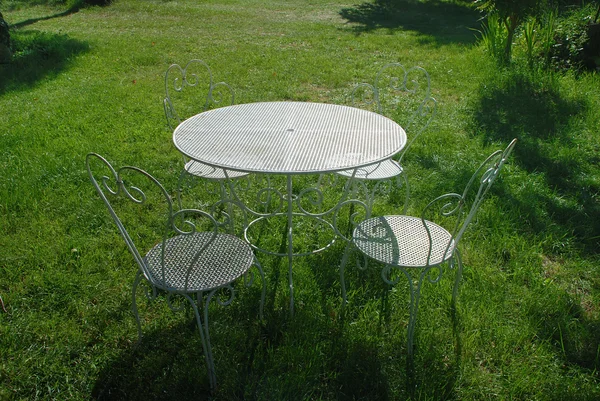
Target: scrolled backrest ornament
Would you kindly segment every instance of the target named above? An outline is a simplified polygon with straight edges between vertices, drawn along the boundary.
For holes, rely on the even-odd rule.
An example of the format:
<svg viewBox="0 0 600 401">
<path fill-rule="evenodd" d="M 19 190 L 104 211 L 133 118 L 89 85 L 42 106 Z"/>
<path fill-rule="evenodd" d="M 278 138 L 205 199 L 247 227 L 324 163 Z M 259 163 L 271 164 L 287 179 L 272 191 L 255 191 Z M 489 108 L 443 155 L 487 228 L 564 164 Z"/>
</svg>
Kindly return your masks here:
<svg viewBox="0 0 600 401">
<path fill-rule="evenodd" d="M 412 110 L 411 117 L 417 111 L 419 106 L 426 100 L 431 97 L 431 81 L 428 72 L 423 68 L 419 66 L 408 68 L 404 67 L 401 63 L 395 62 L 386 64 L 379 70 L 375 78 L 374 87 L 376 99 L 379 109 L 379 113 L 393 117 L 396 109 L 400 109 L 407 104 L 411 105 L 414 104 L 418 107 Z"/>
<path fill-rule="evenodd" d="M 178 64 L 174 64 L 170 65 L 165 74 L 165 96 L 163 103 L 165 114 L 169 126 L 172 130 L 185 119 L 190 117 L 195 114 L 209 109 L 213 106 L 232 105 L 235 101 L 235 94 L 231 86 L 224 82 L 214 82 L 212 70 L 205 61 L 198 59 L 192 59 L 183 67 Z M 181 113 L 180 109 L 183 105 L 177 105 L 174 100 L 175 96 L 196 87 L 204 87 L 203 91 L 198 89 L 199 97 L 198 107 L 193 109 L 192 114 L 186 113 Z"/>
<path fill-rule="evenodd" d="M 377 95 L 377 90 L 374 85 L 367 83 L 361 83 L 354 87 L 351 93 L 350 98 L 350 106 L 357 107 L 378 112 L 380 112 L 380 106 Z"/>
<path fill-rule="evenodd" d="M 197 266 L 197 262 L 218 236 L 221 227 L 219 222 L 208 212 L 198 209 L 182 209 L 174 211 L 173 200 L 167 191 L 157 179 L 142 169 L 131 166 L 124 166 L 117 170 L 103 157 L 95 153 L 89 153 L 86 158 L 86 166 L 91 181 L 110 213 L 129 249 L 145 277 L 153 277 L 163 283 L 167 283 L 168 253 L 173 251 L 170 244 L 187 244 L 181 238 L 200 234 L 204 236 L 201 247 L 188 249 L 191 253 L 185 265 L 180 268 L 187 270 L 185 288 L 188 288 L 188 281 L 192 272 Z M 161 272 L 151 272 L 145 258 L 139 253 L 135 240 L 145 237 L 151 247 L 159 238 L 160 261 Z M 129 223 L 126 228 L 124 221 Z"/>
<path fill-rule="evenodd" d="M 141 270 L 146 274 L 150 274 L 145 260 L 139 252 L 133 239 L 121 218 L 117 213 L 113 205 L 117 199 L 123 199 L 135 205 L 145 205 L 148 201 L 148 194 L 149 190 L 157 195 L 165 209 L 163 214 L 169 219 L 173 213 L 173 203 L 168 193 L 156 179 L 146 172 L 136 167 L 128 166 L 122 167 L 116 171 L 105 158 L 95 153 L 89 153 L 86 157 L 86 166 L 89 177 L 98 194 L 105 204 L 120 233 Z M 164 237 L 167 231 L 167 222 L 161 225 Z"/>
<path fill-rule="evenodd" d="M 364 201 L 357 199 L 345 199 L 337 204 L 332 211 L 332 220 L 335 233 L 346 242 L 352 242 L 352 233 L 369 214 L 369 206 Z M 351 211 L 350 215 L 345 214 L 348 209 Z"/>
<path fill-rule="evenodd" d="M 503 150 L 497 150 L 485 159 L 475 171 L 466 186 L 462 194 L 452 193 L 443 195 L 438 197 L 429 203 L 424 210 L 421 217 L 422 221 L 426 228 L 431 242 L 431 235 L 425 221 L 430 219 L 435 209 L 441 217 L 456 217 L 451 232 L 453 241 L 447 248 L 446 252 L 452 252 L 462 237 L 466 229 L 471 222 L 493 184 L 499 175 L 507 160 L 516 145 L 517 139 L 513 139 L 507 147 Z"/>
<path fill-rule="evenodd" d="M 407 68 L 399 62 L 392 62 L 382 66 L 377 73 L 373 83 L 361 83 L 356 86 L 351 93 L 351 106 L 366 108 L 388 117 L 399 123 L 407 133 L 408 141 L 398 157 L 399 163 L 413 143 L 430 125 L 437 113 L 437 102 L 431 93 L 431 81 L 429 73 L 423 68 L 419 66 Z"/>
</svg>

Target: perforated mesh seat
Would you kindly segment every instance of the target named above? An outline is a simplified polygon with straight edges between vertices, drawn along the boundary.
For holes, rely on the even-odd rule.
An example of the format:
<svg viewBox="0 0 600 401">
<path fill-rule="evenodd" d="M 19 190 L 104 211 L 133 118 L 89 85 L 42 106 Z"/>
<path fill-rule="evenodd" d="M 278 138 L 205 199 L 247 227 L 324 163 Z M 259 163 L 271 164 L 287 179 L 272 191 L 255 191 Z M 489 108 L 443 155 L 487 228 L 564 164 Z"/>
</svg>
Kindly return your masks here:
<svg viewBox="0 0 600 401">
<path fill-rule="evenodd" d="M 358 168 L 355 174 L 354 170 L 345 170 L 337 172 L 337 174 L 347 177 L 351 177 L 354 175 L 354 179 L 375 180 L 383 180 L 392 178 L 402 174 L 403 170 L 399 163 L 391 158 L 380 163 L 374 165 Z"/>
<path fill-rule="evenodd" d="M 452 257 L 455 244 L 451 234 L 444 228 L 432 222 L 425 220 L 431 236 L 430 240 L 422 219 L 414 217 L 401 215 L 397 216 L 385 216 L 368 219 L 359 224 L 354 231 L 353 240 L 358 249 L 368 256 L 382 263 L 399 266 L 410 267 L 421 267 L 440 264 L 448 260 Z M 428 254 L 431 247 L 431 255 Z"/>
<path fill-rule="evenodd" d="M 158 287 L 177 292 L 192 292 L 203 291 L 215 288 L 231 283 L 242 275 L 253 265 L 253 254 L 251 248 L 242 240 L 234 236 L 226 234 L 219 234 L 211 241 L 214 233 L 202 232 L 189 235 L 182 235 L 167 239 L 165 243 L 164 274 L 163 278 L 163 267 L 161 261 L 162 243 L 158 244 L 149 251 L 144 259 L 147 265 L 150 276 L 148 280 Z M 207 247 L 203 252 L 199 252 L 203 247 Z"/>
<path fill-rule="evenodd" d="M 189 160 L 185 165 L 185 171 L 191 174 L 196 176 L 201 177 L 208 179 L 219 180 L 223 180 L 227 178 L 236 178 L 246 176 L 248 175 L 248 173 L 231 170 L 227 170 L 227 176 L 223 169 L 218 168 L 194 161 L 195 160 Z"/>
</svg>

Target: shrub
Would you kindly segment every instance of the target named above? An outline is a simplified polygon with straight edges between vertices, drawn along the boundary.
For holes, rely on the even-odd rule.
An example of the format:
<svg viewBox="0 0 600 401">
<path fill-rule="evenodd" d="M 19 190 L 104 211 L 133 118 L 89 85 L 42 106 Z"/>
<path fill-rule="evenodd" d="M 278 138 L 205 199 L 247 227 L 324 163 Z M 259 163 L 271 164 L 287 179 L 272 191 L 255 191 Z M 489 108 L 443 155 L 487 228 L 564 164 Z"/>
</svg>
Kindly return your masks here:
<svg viewBox="0 0 600 401">
<path fill-rule="evenodd" d="M 0 15 L 0 45 L 4 45 L 8 47 L 10 47 L 10 38 L 9 27 L 5 20 L 4 21 L 3 16 L 1 12 Z"/>
<path fill-rule="evenodd" d="M 534 15 L 544 1 L 541 0 L 476 0 L 475 2 L 480 9 L 490 14 L 496 14 L 504 25 L 506 29 L 506 39 L 504 42 L 504 49 L 501 60 L 508 63 L 511 59 L 513 39 L 517 29 L 530 15 Z"/>
<path fill-rule="evenodd" d="M 582 7 L 573 8 L 557 20 L 553 38 L 553 44 L 549 50 L 549 58 L 551 67 L 558 70 L 567 70 L 569 69 L 580 70 L 585 67 L 587 63 L 585 51 L 585 46 L 589 39 L 588 34 L 588 27 L 596 10 L 590 5 Z"/>
</svg>

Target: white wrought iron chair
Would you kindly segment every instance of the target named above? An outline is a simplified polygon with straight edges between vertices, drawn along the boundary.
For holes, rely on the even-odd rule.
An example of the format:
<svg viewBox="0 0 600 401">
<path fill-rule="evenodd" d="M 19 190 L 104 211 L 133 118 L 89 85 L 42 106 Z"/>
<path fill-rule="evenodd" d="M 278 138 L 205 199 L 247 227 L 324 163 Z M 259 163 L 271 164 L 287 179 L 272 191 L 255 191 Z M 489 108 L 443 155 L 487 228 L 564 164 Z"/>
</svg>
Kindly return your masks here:
<svg viewBox="0 0 600 401">
<path fill-rule="evenodd" d="M 145 281 L 152 291 L 145 291 L 151 300 L 161 292 L 166 292 L 169 307 L 174 311 L 183 310 L 187 300 L 192 307 L 200 334 L 211 390 L 216 389 L 216 377 L 208 327 L 209 307 L 213 298 L 221 305 L 230 305 L 235 295 L 233 282 L 243 276 L 248 287 L 254 282 L 255 274 L 251 267 L 256 267 L 261 278 L 262 286 L 259 314 L 262 320 L 265 294 L 264 274 L 249 245 L 236 236 L 220 232 L 220 224 L 209 214 L 197 209 L 174 210 L 172 199 L 162 185 L 148 173 L 136 167 L 126 166 L 116 170 L 100 155 L 91 152 L 86 159 L 87 170 L 92 183 L 108 210 L 139 267 L 133 284 L 132 295 L 132 308 L 138 329 L 139 341 L 143 338 L 136 300 L 136 291 L 139 284 Z M 139 253 L 136 243 L 150 250 L 143 256 Z"/>
<path fill-rule="evenodd" d="M 214 107 L 233 105 L 235 101 L 235 94 L 232 88 L 225 82 L 214 82 L 212 72 L 208 65 L 204 61 L 197 59 L 192 59 L 183 67 L 177 64 L 171 64 L 165 74 L 165 96 L 163 103 L 167 123 L 172 132 L 183 120 Z M 207 165 L 187 158 L 183 156 L 185 171 L 190 174 L 212 180 L 222 180 L 236 178 L 249 175 L 247 173 L 230 170 L 225 170 Z"/>
<path fill-rule="evenodd" d="M 373 83 L 361 83 L 354 88 L 351 94 L 351 106 L 364 108 L 386 116 L 397 122 L 404 128 L 408 138 L 407 144 L 399 154 L 393 158 L 373 165 L 354 170 L 343 170 L 337 174 L 353 179 L 354 193 L 363 192 L 366 200 L 367 212 L 367 218 L 371 214 L 374 202 L 378 194 L 388 194 L 395 184 L 399 189 L 404 185 L 405 192 L 404 207 L 404 213 L 406 213 L 410 192 L 408 181 L 402 162 L 404 156 L 413 143 L 426 129 L 436 115 L 437 107 L 437 101 L 431 95 L 430 76 L 424 68 L 417 66 L 410 68 L 406 68 L 400 63 L 395 62 L 384 65 L 378 72 Z"/>
<path fill-rule="evenodd" d="M 421 287 L 425 280 L 435 284 L 441 279 L 443 272 L 442 266 L 447 263 L 450 269 L 457 268 L 452 297 L 453 305 L 456 299 L 462 271 L 461 257 L 457 246 L 465 231 L 512 151 L 517 141 L 515 138 L 504 151 L 499 150 L 491 154 L 474 173 L 462 194 L 450 193 L 437 197 L 426 206 L 420 217 L 401 215 L 391 215 L 366 219 L 354 228 L 352 243 L 369 260 L 373 260 L 383 265 L 381 275 L 385 283 L 395 285 L 403 275 L 408 279 L 410 296 L 407 346 L 409 358 L 413 355 L 413 340 Z M 343 272 L 352 246 L 348 246 L 342 260 L 340 271 L 343 303 L 346 304 L 346 288 Z M 436 212 L 440 219 L 444 220 L 448 229 L 429 220 Z"/>
</svg>

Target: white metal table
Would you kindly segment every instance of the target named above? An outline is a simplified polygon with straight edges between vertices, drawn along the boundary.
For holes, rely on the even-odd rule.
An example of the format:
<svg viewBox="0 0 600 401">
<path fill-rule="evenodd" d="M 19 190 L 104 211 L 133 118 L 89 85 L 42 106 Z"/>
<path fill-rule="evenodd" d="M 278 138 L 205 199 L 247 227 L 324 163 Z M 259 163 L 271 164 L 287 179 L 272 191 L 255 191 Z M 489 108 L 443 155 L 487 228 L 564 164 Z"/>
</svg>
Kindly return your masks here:
<svg viewBox="0 0 600 401">
<path fill-rule="evenodd" d="M 316 214 L 304 210 L 293 191 L 293 175 L 315 175 L 370 166 L 388 159 L 401 150 L 406 145 L 406 135 L 402 127 L 386 117 L 366 110 L 340 105 L 302 102 L 264 102 L 228 106 L 203 112 L 184 121 L 174 130 L 173 139 L 176 148 L 189 158 L 221 169 L 273 175 L 282 175 L 286 177 L 286 189 L 282 196 L 287 208 L 279 212 L 266 214 L 247 209 L 256 219 L 246 226 L 245 237 L 256 250 L 265 251 L 249 240 L 247 230 L 254 222 L 276 215 L 287 215 L 287 253 L 276 255 L 288 257 L 288 270 L 290 293 L 290 309 L 293 314 L 292 257 L 321 251 L 331 245 L 306 253 L 293 253 L 293 216 L 312 217 L 327 224 L 335 233 L 339 234 L 335 223 L 325 222 L 324 216 L 335 214 L 330 210 Z M 339 202 L 346 196 L 345 191 Z"/>
</svg>

